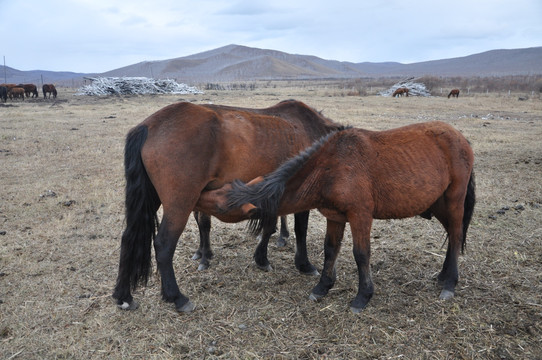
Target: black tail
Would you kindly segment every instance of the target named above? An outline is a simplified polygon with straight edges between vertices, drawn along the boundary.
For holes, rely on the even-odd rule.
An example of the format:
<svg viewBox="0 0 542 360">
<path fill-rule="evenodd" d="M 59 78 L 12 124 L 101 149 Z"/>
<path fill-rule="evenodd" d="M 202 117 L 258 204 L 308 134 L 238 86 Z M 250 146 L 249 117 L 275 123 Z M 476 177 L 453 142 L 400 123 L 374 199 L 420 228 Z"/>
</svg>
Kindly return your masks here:
<svg viewBox="0 0 542 360">
<path fill-rule="evenodd" d="M 124 166 L 125 164 L 126 192 L 125 206 L 126 226 L 122 236 L 118 277 L 114 297 L 120 300 L 124 300 L 127 291 L 129 296 L 129 289 L 135 289 L 139 283 L 146 284 L 151 270 L 151 246 L 156 234 L 159 223 L 156 213 L 160 205 L 160 199 L 147 173 L 141 158 L 141 150 L 147 138 L 148 130 L 146 126 L 138 126 L 129 132 L 126 140 Z"/>
<path fill-rule="evenodd" d="M 463 227 L 462 252 L 464 252 L 466 245 L 466 239 L 467 231 L 473 215 L 475 203 L 475 180 L 474 171 L 472 171 L 471 174 L 467 189 L 467 192 L 464 204 Z"/>
</svg>

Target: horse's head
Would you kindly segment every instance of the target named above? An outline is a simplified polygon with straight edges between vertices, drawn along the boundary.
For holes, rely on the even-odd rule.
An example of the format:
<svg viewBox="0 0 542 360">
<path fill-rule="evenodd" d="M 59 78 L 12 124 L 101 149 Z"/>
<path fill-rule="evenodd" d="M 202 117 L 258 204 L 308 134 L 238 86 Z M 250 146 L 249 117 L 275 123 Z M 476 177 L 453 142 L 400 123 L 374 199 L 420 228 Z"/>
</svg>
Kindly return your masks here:
<svg viewBox="0 0 542 360">
<path fill-rule="evenodd" d="M 239 204 L 232 206 L 229 200 L 229 195 L 232 188 L 232 183 L 228 183 L 219 188 L 202 192 L 195 207 L 196 210 L 201 211 L 209 215 L 212 215 L 225 222 L 236 222 L 257 217 L 258 213 L 258 208 L 253 204 L 248 202 Z M 247 183 L 246 185 L 250 185 L 255 184 L 263 180 L 263 177 L 258 177 Z"/>
</svg>

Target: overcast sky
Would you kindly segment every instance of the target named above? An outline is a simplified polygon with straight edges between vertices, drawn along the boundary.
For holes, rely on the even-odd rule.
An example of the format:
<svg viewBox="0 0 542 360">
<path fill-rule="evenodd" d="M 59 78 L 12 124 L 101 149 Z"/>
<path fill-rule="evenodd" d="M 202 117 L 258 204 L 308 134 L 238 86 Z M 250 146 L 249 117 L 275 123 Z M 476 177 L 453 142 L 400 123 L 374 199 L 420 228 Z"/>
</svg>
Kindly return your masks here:
<svg viewBox="0 0 542 360">
<path fill-rule="evenodd" d="M 325 59 L 355 62 L 376 62 L 393 61 L 408 63 L 464 56 L 495 49 L 508 49 L 542 46 L 542 0 L 536 0 L 338 0 L 189 0 L 132 0 L 128 1 L 106 0 L 0 0 L 0 56 L 5 56 L 6 65 L 21 70 L 43 70 L 85 72 L 103 72 L 144 61 L 161 60 L 186 56 L 231 44 L 283 51 L 292 54 L 314 55 Z"/>
</svg>

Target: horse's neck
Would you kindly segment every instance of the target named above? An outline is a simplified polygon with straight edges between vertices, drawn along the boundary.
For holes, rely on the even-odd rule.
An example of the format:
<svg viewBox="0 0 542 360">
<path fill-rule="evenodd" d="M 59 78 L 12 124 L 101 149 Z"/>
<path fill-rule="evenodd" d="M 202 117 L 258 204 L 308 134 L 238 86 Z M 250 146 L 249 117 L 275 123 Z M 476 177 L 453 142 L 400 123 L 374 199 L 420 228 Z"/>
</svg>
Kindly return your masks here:
<svg viewBox="0 0 542 360">
<path fill-rule="evenodd" d="M 318 207 L 320 198 L 321 187 L 320 174 L 317 168 L 311 171 L 305 165 L 300 171 L 286 182 L 284 193 L 283 193 L 279 207 L 279 215 L 282 215 L 307 211 Z"/>
</svg>

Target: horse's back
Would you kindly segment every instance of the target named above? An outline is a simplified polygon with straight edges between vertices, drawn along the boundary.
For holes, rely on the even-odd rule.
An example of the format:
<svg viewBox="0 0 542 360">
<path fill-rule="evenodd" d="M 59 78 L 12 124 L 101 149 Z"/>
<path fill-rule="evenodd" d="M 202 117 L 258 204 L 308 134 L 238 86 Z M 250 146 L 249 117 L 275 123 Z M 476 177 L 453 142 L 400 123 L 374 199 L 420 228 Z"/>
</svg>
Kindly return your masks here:
<svg viewBox="0 0 542 360">
<path fill-rule="evenodd" d="M 396 167 L 417 167 L 431 164 L 435 171 L 446 172 L 455 169 L 455 165 L 459 162 L 465 162 L 472 168 L 473 157 L 472 150 L 468 142 L 460 132 L 449 124 L 438 121 L 410 125 L 386 131 L 363 133 L 370 138 L 374 153 L 378 153 L 380 158 L 386 157 L 385 163 L 378 159 L 379 166 L 387 168 L 391 163 Z"/>
<path fill-rule="evenodd" d="M 352 198 L 374 199 L 374 210 L 373 217 L 378 218 L 397 218 L 408 217 L 420 214 L 426 210 L 444 193 L 451 183 L 460 180 L 466 185 L 472 170 L 473 158 L 472 151 L 467 141 L 460 132 L 444 122 L 430 122 L 410 125 L 385 131 L 372 131 L 354 128 L 337 133 L 318 161 L 325 166 L 334 166 L 336 173 L 335 189 L 338 194 L 348 187 L 355 189 L 356 193 L 348 195 L 346 201 Z M 351 186 L 352 178 L 356 180 L 357 186 Z"/>
<path fill-rule="evenodd" d="M 175 181 L 180 185 L 189 182 L 198 189 L 194 191 L 214 189 L 237 178 L 246 181 L 272 171 L 284 161 L 309 145 L 325 133 L 332 122 L 324 118 L 302 103 L 294 101 L 287 101 L 265 109 L 252 109 L 218 105 L 200 105 L 183 102 L 169 105 L 153 114 L 141 123 L 149 129 L 147 141 L 142 150 L 142 155 L 145 165 L 150 172 L 154 173 L 153 182 L 158 181 L 160 177 L 171 178 L 176 175 Z"/>
</svg>

